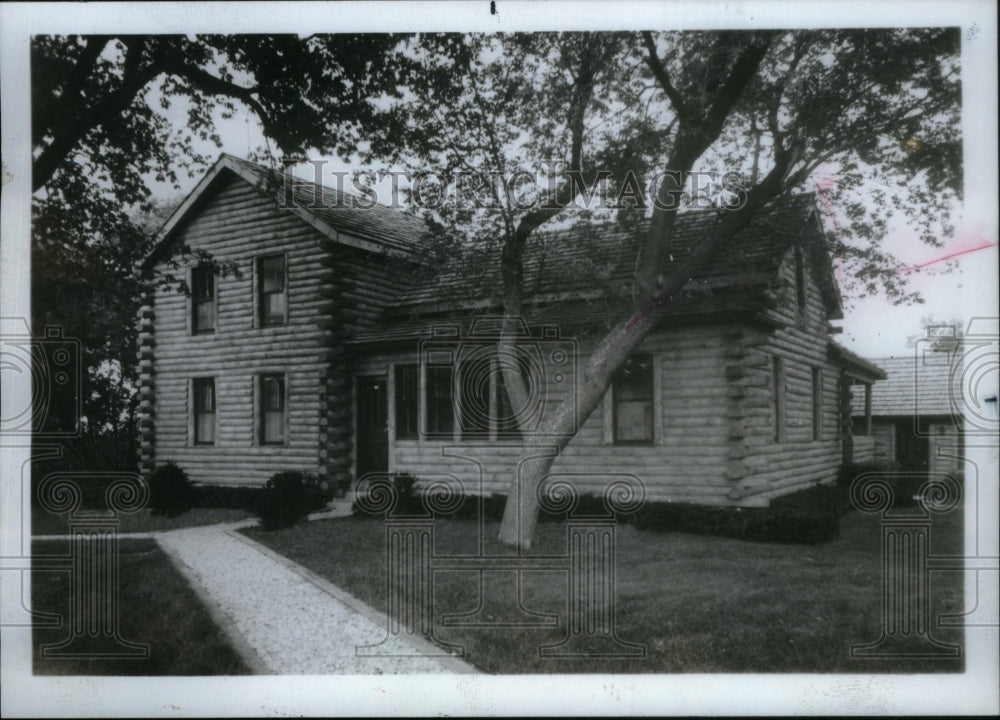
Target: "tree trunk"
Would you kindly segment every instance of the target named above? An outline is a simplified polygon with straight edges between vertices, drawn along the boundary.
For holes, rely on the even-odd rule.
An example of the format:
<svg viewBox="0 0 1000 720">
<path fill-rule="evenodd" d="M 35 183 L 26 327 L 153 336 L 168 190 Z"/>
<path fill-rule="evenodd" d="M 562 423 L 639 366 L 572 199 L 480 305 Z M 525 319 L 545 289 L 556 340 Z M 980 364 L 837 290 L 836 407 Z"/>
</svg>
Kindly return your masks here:
<svg viewBox="0 0 1000 720">
<path fill-rule="evenodd" d="M 782 192 L 788 172 L 798 160 L 797 152 L 779 153 L 775 166 L 762 182 L 750 191 L 742 208 L 722 213 L 718 222 L 701 243 L 660 284 L 660 292 L 648 298 L 647 303 L 628 318 L 624 319 L 600 341 L 587 363 L 578 395 L 579 407 L 574 406 L 573 394 L 561 404 L 545 422 L 541 431 L 526 440 L 511 485 L 499 534 L 500 542 L 527 549 L 531 546 L 539 510 L 538 488 L 547 476 L 555 459 L 602 401 L 616 371 L 639 345 L 655 324 L 658 309 L 678 295 L 691 277 L 721 252 L 741 228 L 749 224 L 759 209 Z M 550 453 L 538 458 L 538 446 L 551 448 Z"/>
</svg>

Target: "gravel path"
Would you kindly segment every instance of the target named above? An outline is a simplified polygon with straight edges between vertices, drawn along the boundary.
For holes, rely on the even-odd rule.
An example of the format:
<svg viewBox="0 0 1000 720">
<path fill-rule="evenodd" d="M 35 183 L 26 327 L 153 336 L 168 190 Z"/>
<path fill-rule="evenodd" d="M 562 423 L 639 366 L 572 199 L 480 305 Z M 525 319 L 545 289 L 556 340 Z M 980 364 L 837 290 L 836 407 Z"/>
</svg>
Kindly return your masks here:
<svg viewBox="0 0 1000 720">
<path fill-rule="evenodd" d="M 157 534 L 158 543 L 185 567 L 187 574 L 201 586 L 202 595 L 218 607 L 270 672 L 281 674 L 380 674 L 474 672 L 471 667 L 454 657 L 428 658 L 436 649 L 421 638 L 406 642 L 392 637 L 381 649 L 384 657 L 357 657 L 354 646 L 378 643 L 387 636 L 383 626 L 372 620 L 380 614 L 286 559 L 278 557 L 247 538 L 226 532 L 239 525 L 230 524 L 176 530 Z"/>
</svg>

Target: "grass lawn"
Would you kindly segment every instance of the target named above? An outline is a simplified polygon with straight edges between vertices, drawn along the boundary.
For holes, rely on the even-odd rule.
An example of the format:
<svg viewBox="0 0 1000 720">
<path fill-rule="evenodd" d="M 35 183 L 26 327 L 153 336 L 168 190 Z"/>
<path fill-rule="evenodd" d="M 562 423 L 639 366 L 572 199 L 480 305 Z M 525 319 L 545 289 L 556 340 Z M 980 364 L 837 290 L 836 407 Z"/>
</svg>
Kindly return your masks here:
<svg viewBox="0 0 1000 720">
<path fill-rule="evenodd" d="M 538 646 L 558 643 L 566 636 L 567 576 L 565 570 L 522 572 L 521 605 L 534 612 L 558 614 L 558 628 L 445 628 L 442 615 L 475 610 L 479 601 L 477 574 L 467 570 L 434 571 L 434 636 L 439 642 L 464 645 L 469 662 L 490 673 L 797 672 L 819 673 L 962 672 L 964 659 L 851 659 L 850 646 L 877 641 L 881 633 L 881 535 L 879 518 L 852 512 L 842 518 L 840 538 L 822 545 L 760 543 L 702 535 L 657 532 L 620 524 L 617 531 L 616 612 L 618 638 L 645 646 L 645 657 L 634 659 L 556 659 L 540 657 Z M 271 533 L 252 528 L 243 532 L 348 591 L 380 611 L 385 609 L 385 529 L 381 518 L 352 517 L 308 523 Z M 514 572 L 486 572 L 480 618 L 492 623 L 509 618 L 517 584 Z M 435 555 L 476 553 L 477 522 L 451 519 L 438 521 L 435 530 Z M 931 577 L 932 629 L 934 614 L 963 610 L 961 571 L 935 571 Z M 932 553 L 958 554 L 962 551 L 961 509 L 933 520 Z M 556 522 L 540 524 L 532 554 L 563 554 L 566 550 L 565 526 Z M 484 534 L 486 555 L 511 553 L 496 542 L 497 524 L 487 522 Z M 962 644 L 962 629 L 934 629 L 931 634 L 940 641 Z"/>
<path fill-rule="evenodd" d="M 253 517 L 252 513 L 242 510 L 223 508 L 195 508 L 173 518 L 162 515 L 153 516 L 148 508 L 129 514 L 119 514 L 120 525 L 118 531 L 122 533 L 139 533 L 160 531 L 238 521 Z M 55 514 L 38 507 L 33 507 L 31 518 L 32 536 L 49 535 L 63 535 L 69 533 L 69 517 L 67 513 Z"/>
<path fill-rule="evenodd" d="M 32 607 L 36 612 L 53 613 L 62 618 L 63 627 L 44 627 L 37 624 L 33 629 L 33 672 L 40 675 L 242 675 L 250 672 L 223 632 L 214 622 L 201 602 L 161 549 L 151 540 L 120 540 L 119 551 L 120 594 L 118 603 L 120 636 L 125 641 L 149 645 L 148 658 L 142 659 L 75 658 L 70 659 L 42 658 L 39 651 L 42 645 L 60 643 L 70 635 L 66 624 L 70 602 L 69 576 L 66 571 L 40 569 L 37 565 L 32 572 Z M 33 542 L 33 556 L 37 561 L 44 556 L 66 556 L 69 551 L 69 541 L 54 540 Z"/>
</svg>

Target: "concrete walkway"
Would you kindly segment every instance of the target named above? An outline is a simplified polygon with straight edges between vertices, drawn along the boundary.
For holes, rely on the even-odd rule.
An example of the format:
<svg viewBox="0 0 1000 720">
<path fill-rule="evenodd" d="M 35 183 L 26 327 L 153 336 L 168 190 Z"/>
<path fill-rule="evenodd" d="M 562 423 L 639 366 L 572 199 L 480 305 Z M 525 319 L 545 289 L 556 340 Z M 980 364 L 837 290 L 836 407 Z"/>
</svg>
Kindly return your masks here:
<svg viewBox="0 0 1000 720">
<path fill-rule="evenodd" d="M 173 530 L 154 534 L 159 544 L 174 560 L 255 672 L 281 674 L 389 674 L 412 673 L 469 673 L 477 670 L 419 636 L 393 637 L 379 647 L 377 657 L 359 655 L 355 646 L 377 644 L 386 639 L 384 616 L 336 586 L 235 531 L 250 522 Z"/>
</svg>

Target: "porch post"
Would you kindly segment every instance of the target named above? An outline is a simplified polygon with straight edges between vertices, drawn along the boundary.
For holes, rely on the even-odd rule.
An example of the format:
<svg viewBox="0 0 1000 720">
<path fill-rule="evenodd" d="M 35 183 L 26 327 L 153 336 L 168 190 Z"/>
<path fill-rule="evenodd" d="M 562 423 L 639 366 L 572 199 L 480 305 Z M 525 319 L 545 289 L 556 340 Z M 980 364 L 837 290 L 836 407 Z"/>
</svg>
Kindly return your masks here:
<svg viewBox="0 0 1000 720">
<path fill-rule="evenodd" d="M 851 401 L 850 378 L 846 371 L 842 371 L 840 378 L 840 398 L 842 453 L 842 462 L 847 465 L 853 461 L 853 441 L 851 417 Z"/>
<path fill-rule="evenodd" d="M 872 436 L 872 383 L 865 383 L 865 418 L 866 436 Z"/>
</svg>

